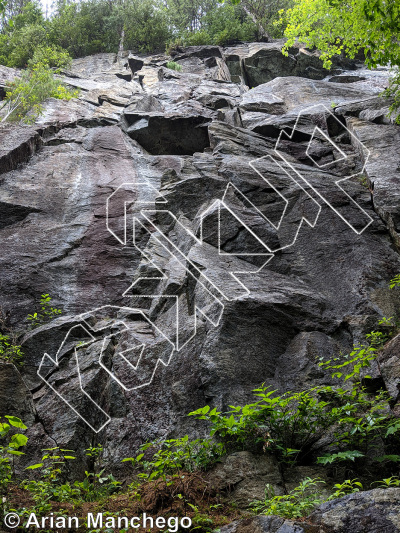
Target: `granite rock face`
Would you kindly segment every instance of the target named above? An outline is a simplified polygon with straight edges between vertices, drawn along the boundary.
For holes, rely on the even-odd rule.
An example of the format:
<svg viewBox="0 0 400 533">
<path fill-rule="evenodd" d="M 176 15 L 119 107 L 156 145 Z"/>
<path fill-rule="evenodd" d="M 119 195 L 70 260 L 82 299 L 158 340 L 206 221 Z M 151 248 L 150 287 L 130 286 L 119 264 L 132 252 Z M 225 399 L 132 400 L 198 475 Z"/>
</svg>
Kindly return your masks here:
<svg viewBox="0 0 400 533">
<path fill-rule="evenodd" d="M 396 533 L 400 531 L 400 524 L 398 511 L 400 502 L 400 489 L 395 488 L 377 489 L 349 495 L 323 504 L 316 509 L 304 522 L 295 522 L 275 516 L 259 516 L 255 518 L 234 522 L 220 529 L 220 533 L 350 533 Z"/>
<path fill-rule="evenodd" d="M 76 60 L 66 76 L 67 83 L 82 90 L 79 98 L 68 103 L 49 99 L 43 115 L 33 126 L 2 125 L 0 129 L 0 304 L 16 327 L 27 326 L 23 321 L 42 293 L 49 293 L 64 316 L 26 333 L 22 343 L 27 365 L 18 370 L 2 364 L 0 375 L 24 401 L 13 405 L 2 400 L 1 408 L 24 418 L 37 451 L 49 440 L 72 450 L 100 442 L 105 446 L 107 463 L 119 474 L 122 458 L 131 456 L 143 441 L 182 434 L 199 435 L 205 430 L 185 414 L 208 403 L 221 409 L 250 400 L 253 388 L 264 382 L 282 391 L 331 382 L 316 363 L 318 357 L 347 350 L 372 329 L 381 316 L 391 316 L 399 304 L 398 293 L 387 288 L 387 281 L 399 272 L 400 177 L 398 167 L 398 127 L 383 118 L 386 112 L 377 96 L 389 73 L 374 71 L 357 81 L 346 72 L 358 64 L 336 65 L 334 72 L 324 72 L 316 54 L 294 49 L 288 58 L 279 54 L 283 43 L 257 44 L 233 48 L 189 47 L 173 57 L 183 67 L 181 72 L 166 69 L 167 56 L 102 55 Z M 275 466 L 259 467 L 254 477 L 262 481 L 274 475 Z M 244 476 L 236 486 L 245 500 L 253 482 Z M 389 371 L 386 386 L 398 391 L 398 381 Z M 36 460 L 33 446 L 20 465 Z M 85 465 L 83 457 L 76 462 L 77 471 Z M 347 79 L 329 81 L 343 72 Z"/>
</svg>

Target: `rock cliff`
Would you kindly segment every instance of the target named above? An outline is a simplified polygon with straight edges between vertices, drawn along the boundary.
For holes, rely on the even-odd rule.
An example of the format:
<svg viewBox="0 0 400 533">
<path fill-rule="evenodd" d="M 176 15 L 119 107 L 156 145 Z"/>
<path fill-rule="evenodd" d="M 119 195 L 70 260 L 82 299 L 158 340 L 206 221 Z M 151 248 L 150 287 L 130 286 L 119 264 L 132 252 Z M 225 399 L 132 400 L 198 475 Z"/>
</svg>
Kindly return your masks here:
<svg viewBox="0 0 400 533">
<path fill-rule="evenodd" d="M 329 73 L 315 54 L 303 49 L 292 49 L 287 58 L 281 54 L 281 43 L 258 43 L 223 49 L 219 47 L 192 47 L 176 52 L 174 60 L 183 70 L 167 69 L 168 57 L 103 54 L 76 60 L 64 77 L 68 84 L 81 90 L 80 97 L 67 103 L 51 99 L 34 126 L 4 125 L 0 128 L 0 303 L 16 326 L 31 312 L 40 293 L 50 293 L 63 316 L 24 335 L 25 364 L 19 371 L 9 365 L 0 365 L 0 411 L 20 416 L 28 423 L 29 449 L 25 461 L 30 463 L 47 443 L 77 450 L 101 441 L 109 464 L 118 472 L 123 457 L 129 457 L 145 440 L 202 431 L 185 414 L 208 403 L 223 409 L 250 399 L 252 389 L 264 382 L 280 390 L 293 390 L 330 382 L 330 376 L 317 367 L 316 357 L 346 351 L 372 329 L 381 316 L 393 316 L 400 306 L 397 291 L 389 291 L 387 281 L 400 271 L 400 129 L 387 118 L 390 102 L 378 96 L 390 76 L 386 70 L 365 71 L 361 62 L 340 60 Z M 399 390 L 398 350 L 387 356 L 388 388 Z M 8 79 L 18 73 L 3 67 L 0 72 L 0 97 Z"/>
</svg>

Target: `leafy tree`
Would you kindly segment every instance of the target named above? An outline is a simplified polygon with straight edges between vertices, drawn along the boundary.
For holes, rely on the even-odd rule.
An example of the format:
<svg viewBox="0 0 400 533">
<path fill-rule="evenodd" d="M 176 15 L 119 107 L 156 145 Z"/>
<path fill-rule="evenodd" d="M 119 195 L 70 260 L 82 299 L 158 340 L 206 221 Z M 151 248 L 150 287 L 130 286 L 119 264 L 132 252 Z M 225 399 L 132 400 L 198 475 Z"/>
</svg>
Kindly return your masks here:
<svg viewBox="0 0 400 533">
<path fill-rule="evenodd" d="M 240 5 L 233 6 L 229 4 L 218 5 L 212 10 L 207 13 L 204 18 L 204 25 L 211 38 L 212 44 L 224 45 L 232 43 L 236 41 L 247 41 L 254 40 L 257 36 L 257 30 L 255 25 Z"/>
<path fill-rule="evenodd" d="M 257 35 L 256 27 L 250 18 L 246 13 L 241 6 L 228 3 L 220 3 L 214 0 L 212 2 L 208 2 L 207 6 L 203 6 L 202 17 L 196 15 L 190 22 L 181 22 L 178 33 L 177 45 L 202 45 L 209 44 L 226 45 L 238 41 L 248 41 L 256 39 Z M 171 20 L 174 25 L 173 16 Z"/>
<path fill-rule="evenodd" d="M 277 24 L 280 17 L 282 18 L 282 12 L 293 6 L 293 0 L 228 0 L 234 5 L 240 4 L 244 10 L 251 19 L 257 28 L 257 39 L 268 39 L 271 37 L 281 37 L 283 33 L 282 24 Z"/>
<path fill-rule="evenodd" d="M 36 46 L 41 45 L 46 39 L 47 31 L 46 33 L 45 23 L 41 9 L 36 3 L 28 2 L 22 9 L 20 13 L 3 25 L 0 35 L 0 63 L 4 64 L 11 67 L 25 67 L 27 63 L 32 57 Z"/>
<path fill-rule="evenodd" d="M 167 0 L 166 4 L 169 20 L 174 29 L 180 34 L 183 34 L 187 32 L 192 33 L 200 31 L 203 29 L 204 18 L 206 14 L 213 10 L 217 4 L 216 0 Z"/>
<path fill-rule="evenodd" d="M 1 0 L 0 5 L 0 14 L 2 15 L 2 19 L 0 23 L 0 29 L 6 25 L 12 20 L 16 18 L 17 16 L 21 15 L 24 9 L 28 4 L 32 3 L 32 0 Z"/>
<path fill-rule="evenodd" d="M 124 20 L 124 47 L 127 49 L 132 49 L 139 52 L 147 52 L 160 50 L 164 49 L 167 42 L 171 34 L 165 10 L 161 9 L 161 5 L 155 0 L 126 0 L 121 10 Z"/>
<path fill-rule="evenodd" d="M 294 0 L 294 7 L 287 12 L 288 24 L 284 34 L 288 39 L 285 47 L 287 51 L 297 39 L 304 43 L 309 47 L 315 47 L 322 51 L 321 57 L 328 68 L 331 64 L 331 58 L 343 52 L 353 59 L 357 53 L 364 51 L 366 62 L 369 67 L 375 67 L 379 65 L 400 65 L 400 3 L 386 0 L 351 0 L 344 2 L 337 0 Z"/>
<path fill-rule="evenodd" d="M 294 7 L 286 13 L 288 24 L 284 34 L 288 39 L 285 47 L 286 53 L 290 46 L 298 39 L 309 47 L 315 47 L 322 52 L 321 56 L 326 67 L 330 67 L 332 57 L 339 54 L 344 53 L 352 59 L 360 52 L 364 53 L 367 66 L 371 68 L 381 65 L 390 65 L 397 70 L 394 78 L 385 94 L 394 98 L 394 102 L 390 109 L 393 114 L 400 108 L 400 74 L 398 69 L 400 65 L 400 5 L 399 1 L 383 0 L 350 0 L 345 3 L 335 0 L 294 0 Z M 400 124 L 400 114 L 396 120 Z"/>
<path fill-rule="evenodd" d="M 119 12 L 120 7 L 106 0 L 89 0 L 84 2 L 60 2 L 55 15 L 49 23 L 49 42 L 66 50 L 75 58 L 102 52 L 117 52 L 121 30 L 121 16 Z"/>
</svg>

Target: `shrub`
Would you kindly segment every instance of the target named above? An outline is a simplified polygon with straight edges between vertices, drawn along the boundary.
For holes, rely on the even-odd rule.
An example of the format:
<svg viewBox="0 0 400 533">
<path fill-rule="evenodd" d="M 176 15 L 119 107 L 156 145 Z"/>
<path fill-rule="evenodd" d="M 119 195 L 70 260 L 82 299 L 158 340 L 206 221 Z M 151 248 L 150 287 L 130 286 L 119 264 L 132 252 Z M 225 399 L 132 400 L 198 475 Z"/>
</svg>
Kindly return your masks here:
<svg viewBox="0 0 400 533">
<path fill-rule="evenodd" d="M 3 115 L 1 121 L 23 121 L 27 123 L 33 123 L 36 119 L 43 111 L 43 102 L 50 97 L 68 100 L 78 96 L 79 91 L 70 91 L 63 86 L 62 82 L 54 77 L 53 70 L 45 65 L 38 63 L 33 68 L 23 71 L 21 77 L 11 82 L 6 93 L 5 103 L 1 109 L 3 109 Z"/>
<path fill-rule="evenodd" d="M 103 455 L 103 445 L 96 445 L 85 450 L 86 456 L 90 458 L 91 462 L 90 470 L 93 472 L 85 471 L 85 478 L 83 482 L 75 481 L 74 485 L 79 491 L 80 497 L 85 501 L 94 501 L 104 496 L 107 496 L 119 490 L 121 483 L 114 478 L 112 474 L 104 475 L 105 469 L 100 468 Z"/>
<path fill-rule="evenodd" d="M 32 314 L 29 314 L 27 318 L 28 322 L 30 322 L 32 328 L 37 327 L 55 318 L 62 313 L 63 310 L 52 307 L 51 302 L 52 298 L 47 294 L 42 294 L 39 302 L 40 306 L 40 310 Z M 63 90 L 63 87 L 59 87 L 59 90 Z"/>
<path fill-rule="evenodd" d="M 168 61 L 166 65 L 167 68 L 172 70 L 179 71 L 179 72 L 182 71 L 182 66 L 179 64 L 173 61 Z"/>
<path fill-rule="evenodd" d="M 215 463 L 224 452 L 223 446 L 214 442 L 210 439 L 196 439 L 191 441 L 187 435 L 179 439 L 171 439 L 151 442 L 143 445 L 140 448 L 141 453 L 135 458 L 125 458 L 122 462 L 131 462 L 136 468 L 140 469 L 139 477 L 147 481 L 163 478 L 165 480 L 167 476 L 176 475 L 181 471 L 192 472 L 200 470 L 205 470 Z M 152 453 L 150 461 L 145 459 L 145 453 L 148 450 Z"/>
<path fill-rule="evenodd" d="M 204 29 L 194 32 L 186 32 L 184 37 L 184 41 L 186 46 L 198 46 L 214 44 L 213 39 L 209 32 Z"/>
<path fill-rule="evenodd" d="M 71 66 L 72 61 L 71 57 L 67 51 L 58 46 L 38 46 L 35 50 L 33 54 L 32 59 L 28 62 L 28 66 L 32 69 L 37 65 L 41 65 L 53 69 L 57 72 L 61 69 L 68 68 Z"/>
<path fill-rule="evenodd" d="M 4 335 L 0 332 L 0 361 L 8 363 L 12 363 L 16 365 L 22 365 L 23 354 L 21 350 L 21 346 L 13 343 L 17 342 L 11 339 L 9 335 Z"/>
<path fill-rule="evenodd" d="M 15 456 L 24 455 L 19 449 L 27 444 L 28 438 L 21 433 L 13 433 L 12 429 L 15 428 L 21 430 L 28 429 L 18 417 L 5 415 L 7 416 L 0 417 L 0 492 L 1 496 L 6 496 L 7 488 L 12 479 L 13 473 L 13 457 Z"/>
<path fill-rule="evenodd" d="M 156 0 L 132 0 L 127 2 L 123 9 L 124 29 L 124 47 L 139 52 L 151 52 L 163 50 L 171 36 L 168 20 L 165 12 Z"/>
<path fill-rule="evenodd" d="M 281 516 L 285 518 L 294 519 L 306 516 L 317 506 L 321 504 L 325 501 L 320 492 L 316 488 L 318 484 L 325 482 L 317 478 L 314 479 L 307 477 L 295 488 L 288 495 L 276 495 L 272 486 L 268 483 L 265 490 L 265 500 L 257 500 L 250 503 L 250 507 L 256 514 L 273 515 Z"/>
<path fill-rule="evenodd" d="M 8 66 L 13 67 L 18 67 L 22 68 L 26 67 L 29 61 L 33 56 L 35 48 L 43 44 L 46 39 L 46 31 L 41 25 L 29 25 L 23 27 L 12 35 L 10 45 L 12 46 L 12 50 L 9 56 Z"/>
<path fill-rule="evenodd" d="M 302 518 L 308 515 L 318 506 L 327 501 L 339 498 L 343 496 L 357 492 L 363 489 L 362 484 L 356 479 L 352 480 L 348 479 L 333 486 L 333 491 L 329 497 L 323 497 L 320 490 L 316 489 L 318 485 L 326 483 L 318 478 L 313 478 L 308 477 L 300 482 L 300 484 L 287 494 L 283 495 L 276 495 L 272 486 L 268 483 L 265 490 L 265 499 L 253 501 L 249 506 L 254 512 L 266 515 L 275 515 L 290 519 Z M 397 484 L 393 481 L 390 486 L 394 486 Z M 382 480 L 390 483 L 392 478 L 389 480 Z"/>
</svg>

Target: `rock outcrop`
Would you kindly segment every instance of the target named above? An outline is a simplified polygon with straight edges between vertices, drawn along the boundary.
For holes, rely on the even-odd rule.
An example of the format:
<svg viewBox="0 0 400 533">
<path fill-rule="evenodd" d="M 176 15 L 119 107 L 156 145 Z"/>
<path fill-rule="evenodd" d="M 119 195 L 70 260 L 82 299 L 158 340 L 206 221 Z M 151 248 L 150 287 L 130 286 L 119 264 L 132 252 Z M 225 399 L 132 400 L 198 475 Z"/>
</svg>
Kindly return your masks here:
<svg viewBox="0 0 400 533">
<path fill-rule="evenodd" d="M 382 532 L 389 533 L 398 533 L 400 529 L 400 524 L 398 511 L 400 503 L 400 489 L 395 488 L 377 489 L 349 495 L 323 504 L 314 511 L 305 521 L 299 522 L 288 520 L 275 516 L 261 516 L 251 519 L 235 522 L 221 528 L 219 533 L 350 533 L 378 533 Z"/>
<path fill-rule="evenodd" d="M 251 399 L 251 390 L 263 382 L 283 391 L 331 382 L 315 361 L 318 357 L 348 349 L 400 304 L 397 292 L 388 290 L 386 282 L 399 272 L 400 177 L 398 165 L 399 130 L 387 117 L 387 101 L 376 98 L 390 75 L 383 70 L 346 72 L 359 64 L 343 62 L 328 74 L 316 54 L 297 49 L 282 57 L 281 42 L 222 49 L 218 47 L 191 47 L 176 54 L 174 60 L 182 66 L 181 72 L 165 68 L 169 57 L 103 54 L 75 61 L 70 71 L 64 73 L 68 84 L 81 90 L 80 98 L 69 102 L 48 100 L 43 116 L 32 126 L 4 125 L 0 128 L 0 173 L 1 305 L 19 326 L 42 293 L 50 293 L 64 316 L 27 333 L 23 341 L 26 364 L 18 372 L 9 365 L 0 366 L 1 379 L 26 400 L 13 405 L 0 398 L 0 411 L 22 416 L 30 427 L 28 433 L 36 443 L 49 441 L 76 450 L 97 442 L 104 444 L 107 461 L 118 473 L 122 458 L 131 456 L 143 441 L 187 433 L 195 435 L 204 430 L 185 414 L 208 403 L 222 409 Z M 398 378 L 386 377 L 389 390 L 398 390 Z M 34 460 L 33 447 L 20 466 Z M 262 481 L 268 477 L 267 468 L 256 473 Z M 11 72 L 1 71 L 0 84 Z"/>
</svg>

